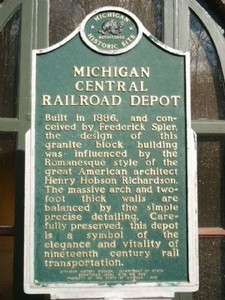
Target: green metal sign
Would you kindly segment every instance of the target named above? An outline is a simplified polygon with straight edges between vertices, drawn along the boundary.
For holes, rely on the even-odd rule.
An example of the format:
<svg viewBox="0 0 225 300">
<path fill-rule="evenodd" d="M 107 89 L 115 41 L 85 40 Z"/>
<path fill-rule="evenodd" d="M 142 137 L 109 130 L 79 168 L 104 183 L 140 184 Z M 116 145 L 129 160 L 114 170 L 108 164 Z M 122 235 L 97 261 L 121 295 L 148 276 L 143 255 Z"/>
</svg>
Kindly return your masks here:
<svg viewBox="0 0 225 300">
<path fill-rule="evenodd" d="M 190 131 L 189 93 L 187 63 L 187 54 L 168 49 L 152 37 L 133 14 L 115 7 L 106 7 L 89 15 L 75 32 L 59 44 L 45 50 L 34 51 L 32 127 L 29 141 L 31 154 L 27 156 L 30 169 L 27 181 L 31 185 L 27 203 L 27 213 L 30 217 L 32 232 L 28 239 L 32 245 L 28 252 L 31 268 L 28 278 L 31 287 L 40 288 L 40 293 L 44 286 L 50 294 L 51 287 L 75 287 L 81 284 L 110 288 L 143 285 L 149 289 L 166 286 L 171 292 L 196 287 L 193 269 L 190 260 L 196 252 L 195 232 L 189 227 L 196 225 L 195 204 L 190 205 L 190 195 L 194 195 L 190 181 Z"/>
</svg>

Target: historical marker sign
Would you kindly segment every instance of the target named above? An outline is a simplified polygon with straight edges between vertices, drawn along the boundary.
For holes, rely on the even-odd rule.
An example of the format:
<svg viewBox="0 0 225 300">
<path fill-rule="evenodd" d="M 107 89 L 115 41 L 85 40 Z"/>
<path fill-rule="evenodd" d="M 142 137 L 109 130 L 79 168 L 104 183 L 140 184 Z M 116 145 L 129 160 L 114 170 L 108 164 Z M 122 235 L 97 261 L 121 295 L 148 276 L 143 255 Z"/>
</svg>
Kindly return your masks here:
<svg viewBox="0 0 225 300">
<path fill-rule="evenodd" d="M 32 293 L 69 294 L 76 289 L 76 297 L 119 296 L 141 297 L 168 292 L 195 290 L 197 285 L 196 232 L 195 161 L 191 168 L 190 155 L 195 160 L 193 134 L 190 128 L 188 55 L 167 48 L 153 38 L 134 15 L 122 9 L 107 6 L 90 14 L 76 31 L 62 42 L 48 49 L 34 51 L 32 115 L 32 127 L 27 141 L 26 214 L 26 244 L 25 289 Z"/>
</svg>

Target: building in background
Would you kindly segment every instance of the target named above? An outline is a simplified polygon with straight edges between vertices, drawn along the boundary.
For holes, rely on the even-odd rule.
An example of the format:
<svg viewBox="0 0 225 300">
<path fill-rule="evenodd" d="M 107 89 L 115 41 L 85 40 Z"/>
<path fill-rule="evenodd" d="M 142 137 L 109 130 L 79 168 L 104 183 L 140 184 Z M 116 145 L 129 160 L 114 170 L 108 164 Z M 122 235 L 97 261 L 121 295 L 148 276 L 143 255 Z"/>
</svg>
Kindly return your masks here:
<svg viewBox="0 0 225 300">
<path fill-rule="evenodd" d="M 224 85 L 225 63 L 225 39 L 224 35 L 225 23 L 225 0 L 111 0 L 110 5 L 123 7 L 137 15 L 144 25 L 155 37 L 171 47 L 185 51 L 190 51 L 191 61 L 192 125 L 198 136 L 198 188 L 199 210 L 200 272 L 200 291 L 194 294 L 180 294 L 175 298 L 181 300 L 200 299 L 221 300 L 225 299 L 225 167 L 225 94 Z M 23 217 L 24 195 L 24 160 L 25 134 L 30 126 L 31 53 L 32 49 L 45 47 L 57 43 L 73 31 L 88 13 L 97 8 L 109 5 L 109 1 L 104 0 L 0 0 L 0 300 L 48 299 L 48 296 L 32 296 L 23 294 Z"/>
</svg>

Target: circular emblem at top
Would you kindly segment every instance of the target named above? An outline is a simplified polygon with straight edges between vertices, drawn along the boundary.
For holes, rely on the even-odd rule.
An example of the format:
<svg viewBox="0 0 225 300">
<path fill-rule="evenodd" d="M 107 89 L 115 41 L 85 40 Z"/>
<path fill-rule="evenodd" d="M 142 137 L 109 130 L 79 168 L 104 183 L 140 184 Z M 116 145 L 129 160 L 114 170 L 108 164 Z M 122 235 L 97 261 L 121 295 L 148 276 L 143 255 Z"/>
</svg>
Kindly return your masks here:
<svg viewBox="0 0 225 300">
<path fill-rule="evenodd" d="M 116 7 L 104 7 L 93 12 L 86 17 L 81 25 L 81 36 L 84 42 L 91 48 L 96 51 L 101 53 L 106 54 L 114 55 L 126 52 L 133 48 L 139 41 L 142 35 L 140 28 L 139 21 L 137 17 L 128 11 L 124 9 Z"/>
</svg>

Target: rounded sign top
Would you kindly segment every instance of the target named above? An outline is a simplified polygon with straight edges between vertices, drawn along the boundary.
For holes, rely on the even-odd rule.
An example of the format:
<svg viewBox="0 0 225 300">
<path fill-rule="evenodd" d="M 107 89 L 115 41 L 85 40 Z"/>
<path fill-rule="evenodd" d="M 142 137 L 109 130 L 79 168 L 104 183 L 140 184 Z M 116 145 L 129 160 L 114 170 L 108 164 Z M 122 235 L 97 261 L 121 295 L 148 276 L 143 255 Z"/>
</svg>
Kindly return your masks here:
<svg viewBox="0 0 225 300">
<path fill-rule="evenodd" d="M 126 52 L 133 48 L 139 41 L 142 36 L 142 33 L 140 29 L 140 23 L 137 17 L 128 11 L 117 7 L 105 7 L 95 11 L 87 16 L 84 20 L 81 26 L 81 36 L 84 42 L 92 49 L 98 52 L 111 55 L 114 54 L 118 54 Z"/>
</svg>

